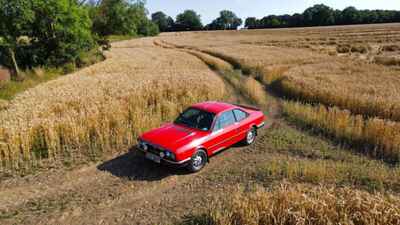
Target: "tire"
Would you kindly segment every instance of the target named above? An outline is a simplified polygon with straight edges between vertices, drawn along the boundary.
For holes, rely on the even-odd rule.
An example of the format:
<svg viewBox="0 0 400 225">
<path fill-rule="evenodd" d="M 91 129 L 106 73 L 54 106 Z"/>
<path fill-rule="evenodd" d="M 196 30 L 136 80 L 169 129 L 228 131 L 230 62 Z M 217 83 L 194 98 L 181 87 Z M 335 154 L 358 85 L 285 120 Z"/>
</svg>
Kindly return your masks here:
<svg viewBox="0 0 400 225">
<path fill-rule="evenodd" d="M 244 138 L 244 142 L 246 145 L 250 145 L 254 143 L 256 139 L 257 133 L 257 131 L 255 127 L 252 127 L 247 133 L 245 139 Z"/>
<path fill-rule="evenodd" d="M 207 153 L 203 150 L 197 150 L 193 155 L 187 167 L 188 170 L 194 173 L 197 172 L 198 172 L 202 169 L 203 169 L 207 162 Z"/>
</svg>

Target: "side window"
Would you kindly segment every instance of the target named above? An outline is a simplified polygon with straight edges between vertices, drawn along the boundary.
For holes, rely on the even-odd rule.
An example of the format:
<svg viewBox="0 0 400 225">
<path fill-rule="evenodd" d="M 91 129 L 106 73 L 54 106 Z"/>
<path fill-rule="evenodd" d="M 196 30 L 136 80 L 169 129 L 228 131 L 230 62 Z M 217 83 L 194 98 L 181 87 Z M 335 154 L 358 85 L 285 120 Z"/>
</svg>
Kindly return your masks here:
<svg viewBox="0 0 400 225">
<path fill-rule="evenodd" d="M 248 114 L 245 112 L 241 110 L 237 109 L 236 109 L 233 111 L 236 118 L 236 121 L 239 122 L 245 119 L 246 117 L 247 119 Z"/>
<path fill-rule="evenodd" d="M 215 131 L 222 129 L 231 125 L 235 123 L 236 121 L 234 116 L 233 111 L 229 111 L 222 114 L 221 114 L 216 122 L 214 130 Z"/>
</svg>

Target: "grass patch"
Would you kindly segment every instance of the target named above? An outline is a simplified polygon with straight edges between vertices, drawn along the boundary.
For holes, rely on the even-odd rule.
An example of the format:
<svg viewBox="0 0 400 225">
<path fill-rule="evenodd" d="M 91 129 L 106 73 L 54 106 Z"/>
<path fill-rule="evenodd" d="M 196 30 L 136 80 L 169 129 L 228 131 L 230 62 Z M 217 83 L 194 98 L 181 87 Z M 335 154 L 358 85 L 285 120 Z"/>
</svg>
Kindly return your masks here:
<svg viewBox="0 0 400 225">
<path fill-rule="evenodd" d="M 138 38 L 138 36 L 126 35 L 110 35 L 105 38 L 111 42 L 116 42 L 120 41 L 129 40 L 136 38 Z"/>
<path fill-rule="evenodd" d="M 12 79 L 12 80 L 0 86 L 0 99 L 10 100 L 17 94 L 44 82 L 55 79 L 65 74 L 74 72 L 78 69 L 86 67 L 92 65 L 101 61 L 105 60 L 104 56 L 101 52 L 96 49 L 92 49 L 91 51 L 81 53 L 75 63 L 68 63 L 63 66 L 59 68 L 52 68 L 36 67 L 31 70 L 27 70 L 22 73 L 23 80 L 21 81 Z M 1 105 L 0 108 L 1 111 Z"/>
<path fill-rule="evenodd" d="M 320 137 L 316 137 L 285 125 L 281 125 L 270 130 L 265 139 L 265 146 L 270 146 L 270 156 L 268 160 L 253 171 L 254 177 L 264 183 L 271 183 L 271 181 L 286 179 L 295 182 L 302 182 L 316 184 L 326 184 L 338 186 L 344 186 L 349 185 L 370 191 L 377 191 L 392 190 L 396 192 L 400 192 L 400 166 L 393 167 L 377 160 L 373 160 L 363 155 L 354 154 L 346 148 L 338 146 Z"/>
<path fill-rule="evenodd" d="M 58 69 L 47 69 L 40 75 L 36 74 L 34 71 L 30 71 L 24 72 L 24 77 L 26 78 L 22 81 L 18 81 L 12 80 L 3 85 L 0 89 L 0 99 L 10 100 L 17 94 L 35 86 L 41 83 L 57 78 L 62 74 L 60 70 Z"/>
</svg>

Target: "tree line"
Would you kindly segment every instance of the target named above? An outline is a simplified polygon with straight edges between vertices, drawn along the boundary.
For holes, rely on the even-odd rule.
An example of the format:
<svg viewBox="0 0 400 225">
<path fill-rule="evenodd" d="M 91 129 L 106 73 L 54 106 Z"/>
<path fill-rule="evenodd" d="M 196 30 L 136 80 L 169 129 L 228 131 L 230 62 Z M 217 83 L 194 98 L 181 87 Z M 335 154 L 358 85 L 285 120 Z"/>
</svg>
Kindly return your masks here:
<svg viewBox="0 0 400 225">
<path fill-rule="evenodd" d="M 221 11 L 218 17 L 207 25 L 203 25 L 199 14 L 193 10 L 187 10 L 177 15 L 175 19 L 160 11 L 152 14 L 150 20 L 145 4 L 145 0 L 11 0 L 0 0 L 0 65 L 12 68 L 18 75 L 20 66 L 24 69 L 39 66 L 61 66 L 69 63 L 80 64 L 86 53 L 98 49 L 100 45 L 105 44 L 107 37 L 114 35 L 139 36 L 151 36 L 156 35 L 160 32 L 212 30 L 235 30 L 244 23 L 234 12 L 227 10 Z M 400 22 L 400 11 L 390 10 L 359 10 L 354 7 L 348 7 L 343 10 L 335 10 L 323 4 L 319 4 L 306 9 L 302 14 L 296 13 L 292 15 L 270 15 L 260 19 L 251 16 L 245 20 L 245 27 L 251 29 L 296 27 L 359 24 L 379 23 Z"/>
<path fill-rule="evenodd" d="M 235 30 L 242 25 L 243 21 L 233 12 L 228 10 L 221 10 L 219 17 L 212 21 L 211 23 L 204 26 L 201 21 L 201 17 L 196 11 L 192 10 L 185 10 L 184 12 L 177 15 L 175 20 L 171 17 L 160 11 L 153 13 L 151 17 L 153 22 L 158 25 L 160 31 L 163 32 L 189 31 L 210 30 Z"/>
<path fill-rule="evenodd" d="M 96 51 L 109 35 L 147 36 L 159 34 L 158 26 L 147 17 L 148 13 L 145 7 L 145 2 L 140 0 L 135 1 L 129 0 L 35 0 L 0 0 L 0 65 L 11 67 L 17 76 L 20 72 L 20 68 L 27 69 L 37 66 L 62 66 L 69 63 L 78 64 L 88 52 Z"/>
<path fill-rule="evenodd" d="M 343 10 L 336 10 L 323 4 L 318 4 L 308 8 L 302 13 L 296 13 L 292 15 L 269 15 L 259 19 L 255 17 L 248 17 L 245 21 L 244 27 L 248 29 L 280 28 L 318 26 L 341 25 L 362 24 L 383 23 L 400 22 L 400 11 L 392 10 L 359 10 L 352 6 L 348 7 Z M 221 11 L 219 17 L 212 21 L 211 23 L 204 26 L 201 21 L 201 17 L 193 10 L 188 10 L 178 15 L 175 20 L 161 11 L 152 14 L 152 21 L 157 24 L 161 32 L 184 31 L 213 30 L 234 30 L 241 26 L 244 22 L 234 12 L 227 10 Z"/>
<path fill-rule="evenodd" d="M 305 10 L 302 14 L 296 13 L 292 15 L 270 15 L 259 19 L 252 17 L 247 18 L 245 22 L 245 27 L 249 29 L 279 28 L 298 27 L 318 26 L 341 25 L 362 24 L 383 23 L 400 22 L 400 11 L 390 10 L 359 10 L 352 6 L 348 7 L 343 10 L 335 10 L 332 8 L 323 4 L 317 4 Z"/>
</svg>

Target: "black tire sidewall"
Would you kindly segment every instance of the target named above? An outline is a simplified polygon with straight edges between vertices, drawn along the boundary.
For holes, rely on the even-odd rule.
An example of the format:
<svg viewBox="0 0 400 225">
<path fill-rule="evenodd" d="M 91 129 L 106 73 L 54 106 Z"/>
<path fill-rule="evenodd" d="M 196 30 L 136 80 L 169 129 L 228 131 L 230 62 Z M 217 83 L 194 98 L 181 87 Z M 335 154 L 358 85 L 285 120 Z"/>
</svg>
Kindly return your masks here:
<svg viewBox="0 0 400 225">
<path fill-rule="evenodd" d="M 257 133 L 256 129 L 253 127 L 246 133 L 246 137 L 244 141 L 246 144 L 246 145 L 250 145 L 254 143 L 256 139 Z M 247 139 L 247 135 L 251 132 L 255 133 L 254 134 L 254 137 L 252 142 L 249 143 Z"/>
<path fill-rule="evenodd" d="M 193 155 L 187 167 L 191 172 L 198 172 L 204 168 L 207 162 L 207 155 L 205 151 L 203 150 L 197 150 Z M 202 162 L 201 167 L 195 167 L 193 164 L 193 158 L 198 155 L 201 154 L 203 155 L 201 157 L 203 158 Z"/>
</svg>

